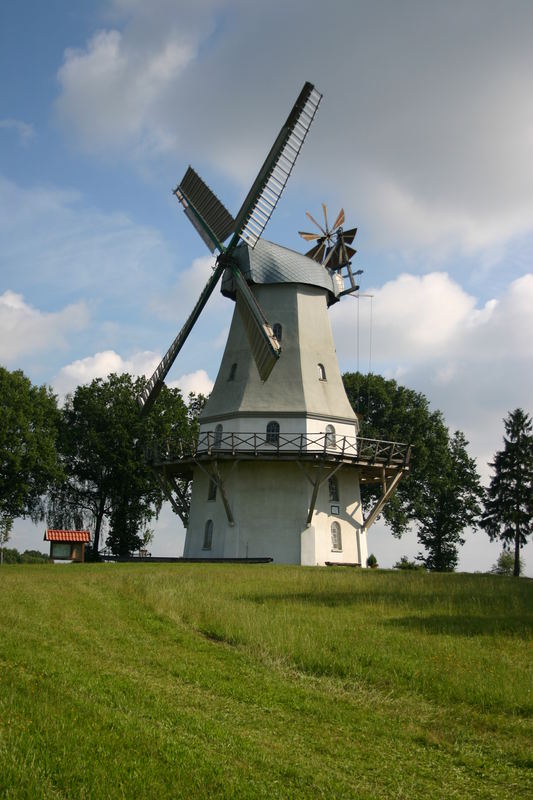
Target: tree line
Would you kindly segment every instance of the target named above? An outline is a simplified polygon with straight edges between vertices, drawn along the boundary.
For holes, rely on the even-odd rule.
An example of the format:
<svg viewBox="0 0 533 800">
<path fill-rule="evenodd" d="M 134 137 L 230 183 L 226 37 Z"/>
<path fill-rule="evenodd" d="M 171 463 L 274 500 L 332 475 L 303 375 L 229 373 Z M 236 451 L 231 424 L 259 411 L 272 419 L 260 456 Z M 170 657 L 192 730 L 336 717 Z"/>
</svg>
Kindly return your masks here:
<svg viewBox="0 0 533 800">
<path fill-rule="evenodd" d="M 149 523 L 158 515 L 165 497 L 162 487 L 145 459 L 145 450 L 156 440 L 176 439 L 193 443 L 197 434 L 197 417 L 206 399 L 192 394 L 185 403 L 179 390 L 163 387 L 158 403 L 147 420 L 140 420 L 136 398 L 145 386 L 145 379 L 113 374 L 106 379 L 96 379 L 87 385 L 78 386 L 59 409 L 55 395 L 47 387 L 35 387 L 21 371 L 10 372 L 0 367 L 0 401 L 2 409 L 0 424 L 0 542 L 8 540 L 13 518 L 28 517 L 37 522 L 46 519 L 49 528 L 91 530 L 93 542 L 88 555 L 95 558 L 104 545 L 117 555 L 126 555 L 139 549 L 150 537 Z"/>
<path fill-rule="evenodd" d="M 116 555 L 125 555 L 141 548 L 151 537 L 150 523 L 158 514 L 166 495 L 144 456 L 153 441 L 180 440 L 186 447 L 194 443 L 198 430 L 198 417 L 206 398 L 190 394 L 186 403 L 178 389 L 164 388 L 149 418 L 141 421 L 135 399 L 145 386 L 145 379 L 115 374 L 76 388 L 60 409 L 50 388 L 34 386 L 21 371 L 10 372 L 0 366 L 0 547 L 8 541 L 14 518 L 27 516 L 36 522 L 46 518 L 49 528 L 89 528 L 93 535 L 92 554 L 94 558 L 105 544 Z M 369 438 L 410 443 L 412 447 L 409 479 L 402 481 L 382 514 L 393 535 L 399 537 L 413 525 L 423 550 L 416 559 L 428 570 L 450 571 L 456 568 L 465 528 L 481 528 L 513 554 L 514 574 L 520 574 L 520 550 L 533 532 L 533 424 L 530 416 L 520 409 L 513 410 L 504 421 L 504 446 L 491 463 L 493 474 L 488 489 L 483 489 L 474 459 L 468 455 L 468 443 L 460 430 L 450 433 L 440 412 L 431 410 L 426 396 L 376 375 L 346 373 L 343 378 L 347 394 L 361 421 L 361 435 Z M 378 488 L 362 486 L 363 507 L 372 505 Z M 191 487 L 182 484 L 181 489 L 186 494 Z"/>
<path fill-rule="evenodd" d="M 519 408 L 510 412 L 504 422 L 505 433 L 503 450 L 497 452 L 490 464 L 493 473 L 487 490 L 482 487 L 475 460 L 468 455 L 468 443 L 461 431 L 450 432 L 440 411 L 432 411 L 425 395 L 377 375 L 345 372 L 343 381 L 352 406 L 360 416 L 362 437 L 409 443 L 412 447 L 409 478 L 400 482 L 396 492 L 384 508 L 383 516 L 393 535 L 399 537 L 411 526 L 415 527 L 418 539 L 424 550 L 418 556 L 417 561 L 430 571 L 453 571 L 458 564 L 458 547 L 464 543 L 464 531 L 468 528 L 485 530 L 491 540 L 501 540 L 505 549 L 513 552 L 513 575 L 520 575 L 520 550 L 533 533 L 533 423 L 531 417 Z M 363 508 L 371 505 L 379 489 L 361 486 Z"/>
</svg>

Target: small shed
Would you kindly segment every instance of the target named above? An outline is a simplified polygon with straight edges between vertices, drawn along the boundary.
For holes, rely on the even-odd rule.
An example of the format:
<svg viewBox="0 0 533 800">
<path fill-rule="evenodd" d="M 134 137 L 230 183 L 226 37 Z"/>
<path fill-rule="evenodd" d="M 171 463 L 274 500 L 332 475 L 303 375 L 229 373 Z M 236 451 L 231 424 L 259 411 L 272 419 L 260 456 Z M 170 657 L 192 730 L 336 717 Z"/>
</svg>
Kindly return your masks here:
<svg viewBox="0 0 533 800">
<path fill-rule="evenodd" d="M 45 531 L 44 541 L 50 541 L 50 558 L 54 560 L 82 562 L 84 561 L 85 544 L 90 542 L 90 532 L 86 530 L 65 530 L 49 529 Z"/>
</svg>

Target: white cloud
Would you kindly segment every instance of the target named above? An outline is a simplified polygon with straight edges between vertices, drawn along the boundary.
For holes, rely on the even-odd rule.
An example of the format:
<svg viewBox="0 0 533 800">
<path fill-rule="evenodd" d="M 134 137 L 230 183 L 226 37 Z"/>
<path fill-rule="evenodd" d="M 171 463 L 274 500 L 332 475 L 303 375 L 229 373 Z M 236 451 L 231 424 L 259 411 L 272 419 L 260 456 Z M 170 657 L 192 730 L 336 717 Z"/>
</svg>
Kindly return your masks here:
<svg viewBox="0 0 533 800">
<path fill-rule="evenodd" d="M 122 149 L 126 146 L 131 147 L 135 153 L 148 155 L 169 150 L 176 145 L 175 132 L 160 122 L 160 107 L 171 100 L 171 88 L 195 54 L 195 41 L 180 30 L 176 19 L 170 29 L 166 29 L 162 22 L 156 37 L 149 36 L 155 18 L 153 8 L 137 6 L 134 20 L 124 33 L 118 30 L 100 30 L 93 35 L 85 49 L 67 49 L 58 76 L 61 92 L 57 102 L 57 111 L 62 122 L 76 136 L 82 147 L 88 150 Z M 143 30 L 141 20 L 146 20 L 149 16 L 151 24 Z"/>
<path fill-rule="evenodd" d="M 35 137 L 35 130 L 33 125 L 24 121 L 12 118 L 0 119 L 0 129 L 11 130 L 15 131 L 21 144 L 26 145 Z"/>
<path fill-rule="evenodd" d="M 201 369 L 191 373 L 182 375 L 176 380 L 169 382 L 169 387 L 174 388 L 179 388 L 185 400 L 191 392 L 197 394 L 209 395 L 212 390 L 214 383 L 205 370 Z"/>
<path fill-rule="evenodd" d="M 84 358 L 78 359 L 63 367 L 52 381 L 55 391 L 62 397 L 74 390 L 77 386 L 89 383 L 96 378 L 105 378 L 112 373 L 120 374 L 126 372 L 134 376 L 141 376 L 150 377 L 161 360 L 161 354 L 148 351 L 135 352 L 126 359 L 114 350 L 106 350 Z M 185 400 L 191 392 L 207 395 L 211 392 L 214 384 L 204 369 L 200 369 L 184 375 L 167 383 L 170 388 L 179 388 Z"/>
<path fill-rule="evenodd" d="M 23 355 L 30 355 L 54 348 L 65 348 L 73 335 L 87 327 L 89 320 L 89 314 L 84 303 L 70 305 L 58 312 L 43 312 L 26 303 L 22 295 L 8 290 L 0 296 L 0 359 L 3 363 L 11 365 Z"/>
<path fill-rule="evenodd" d="M 442 257 L 457 252 L 489 252 L 532 227 L 533 214 L 533 105 L 528 101 L 533 80 L 533 7 L 518 1 L 475 0 L 462 5 L 409 0 L 403 3 L 368 4 L 362 0 L 338 0 L 333 13 L 329 5 L 310 7 L 304 0 L 258 4 L 235 0 L 210 0 L 195 4 L 157 0 L 147 5 L 133 0 L 115 0 L 110 6 L 114 27 L 95 33 L 83 50 L 68 50 L 58 74 L 61 91 L 57 104 L 62 122 L 86 148 L 141 160 L 170 150 L 194 158 L 245 184 L 253 177 L 304 78 L 311 78 L 324 93 L 324 101 L 298 171 L 318 194 L 336 195 L 373 235 L 377 246 L 393 245 L 409 252 L 424 249 Z"/>
<path fill-rule="evenodd" d="M 500 298 L 491 298 L 482 306 L 446 273 L 429 273 L 422 276 L 403 274 L 379 288 L 369 290 L 372 306 L 372 342 L 373 356 L 378 363 L 415 364 L 425 363 L 432 374 L 436 374 L 433 364 L 443 379 L 442 362 L 446 362 L 446 372 L 449 376 L 449 360 L 474 358 L 484 365 L 509 358 L 530 358 L 533 354 L 533 274 L 527 274 L 512 282 Z M 370 320 L 370 300 L 362 298 L 358 301 L 344 301 L 332 310 L 339 352 L 343 358 L 353 347 L 357 309 L 355 303 L 360 302 L 360 325 L 367 349 Z"/>
<path fill-rule="evenodd" d="M 445 273 L 431 273 L 424 276 L 403 275 L 380 288 L 372 290 L 373 298 L 360 298 L 360 369 L 366 373 L 370 354 L 372 371 L 395 379 L 402 384 L 423 392 L 432 401 L 432 407 L 442 410 L 449 427 L 462 429 L 471 443 L 471 451 L 476 454 L 484 479 L 488 478 L 487 462 L 501 445 L 503 430 L 502 420 L 510 410 L 520 407 L 533 414 L 533 313 L 533 274 L 527 274 L 512 282 L 499 296 L 481 306 Z M 357 303 L 348 299 L 332 309 L 332 322 L 342 368 L 352 370 L 357 367 Z"/>
<path fill-rule="evenodd" d="M 75 361 L 63 367 L 58 374 L 52 381 L 52 386 L 61 397 L 72 391 L 79 385 L 90 383 L 94 378 L 105 378 L 110 374 L 127 372 L 135 376 L 140 375 L 150 377 L 161 359 L 160 355 L 149 351 L 138 352 L 125 359 L 113 350 L 107 350 Z"/>
</svg>

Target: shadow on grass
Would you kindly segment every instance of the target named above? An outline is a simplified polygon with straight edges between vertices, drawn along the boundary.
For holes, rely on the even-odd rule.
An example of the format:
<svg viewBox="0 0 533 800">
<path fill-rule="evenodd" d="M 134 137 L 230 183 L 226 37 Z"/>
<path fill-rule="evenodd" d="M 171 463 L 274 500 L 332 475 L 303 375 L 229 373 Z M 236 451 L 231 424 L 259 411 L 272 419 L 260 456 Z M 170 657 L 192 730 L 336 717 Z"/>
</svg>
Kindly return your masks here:
<svg viewBox="0 0 533 800">
<path fill-rule="evenodd" d="M 386 619 L 381 618 L 379 623 L 392 627 L 422 631 L 429 634 L 448 634 L 464 636 L 501 635 L 529 638 L 533 633 L 533 616 L 525 596 L 522 603 L 516 603 L 512 611 L 507 612 L 501 597 L 479 596 L 473 601 L 472 592 L 454 592 L 453 597 L 447 592 L 401 593 L 390 591 L 348 591 L 344 592 L 310 592 L 258 593 L 242 595 L 239 599 L 263 606 L 300 604 L 318 608 L 352 608 L 377 606 L 385 609 Z M 415 612 L 399 617 L 394 617 L 401 610 Z M 445 608 L 449 613 L 440 613 Z M 479 613 L 480 604 L 483 613 Z"/>
<path fill-rule="evenodd" d="M 464 615 L 459 613 L 455 615 L 434 615 L 422 617 L 411 616 L 388 620 L 384 624 L 391 627 L 418 631 L 430 634 L 440 635 L 445 634 L 470 637 L 488 635 L 506 635 L 529 639 L 533 633 L 533 620 L 531 616 L 512 614 L 504 617 Z"/>
<path fill-rule="evenodd" d="M 467 615 L 473 604 L 477 611 L 480 603 L 490 623 L 490 616 L 502 619 L 506 617 L 504 604 L 500 596 L 479 595 L 473 598 L 471 591 L 455 591 L 452 596 L 448 591 L 406 592 L 388 590 L 358 591 L 350 591 L 326 592 L 321 591 L 309 592 L 294 592 L 272 593 L 266 592 L 240 594 L 239 599 L 260 605 L 277 604 L 292 604 L 299 603 L 316 607 L 330 607 L 387 606 L 391 613 L 407 606 L 411 609 L 420 610 L 452 608 L 457 615 Z M 523 602 L 518 602 L 519 607 L 517 615 L 516 601 L 513 616 L 517 619 L 523 619 L 533 625 L 533 616 L 529 611 L 527 598 L 523 597 Z M 523 617 L 520 613 L 520 606 L 523 606 Z M 484 619 L 484 615 L 480 615 L 479 619 Z M 443 619 L 447 618 L 444 614 Z"/>
<path fill-rule="evenodd" d="M 429 606 L 439 605 L 449 596 L 445 594 L 439 595 L 435 593 L 424 595 L 407 595 L 403 597 L 399 593 L 378 591 L 367 592 L 363 591 L 329 592 L 318 591 L 310 592 L 287 591 L 282 593 L 272 593 L 266 592 L 245 594 L 241 595 L 239 599 L 252 602 L 261 605 L 272 603 L 286 603 L 290 604 L 299 603 L 320 607 L 358 606 L 362 605 L 387 603 L 393 606 L 408 602 L 409 606 L 425 608 Z"/>
</svg>

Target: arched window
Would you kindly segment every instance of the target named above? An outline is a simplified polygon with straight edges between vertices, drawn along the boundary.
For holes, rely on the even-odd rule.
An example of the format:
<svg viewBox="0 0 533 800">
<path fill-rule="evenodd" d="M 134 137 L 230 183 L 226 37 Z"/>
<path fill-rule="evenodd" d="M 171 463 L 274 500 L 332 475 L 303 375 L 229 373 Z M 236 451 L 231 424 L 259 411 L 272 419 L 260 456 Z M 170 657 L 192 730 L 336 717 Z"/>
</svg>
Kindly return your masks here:
<svg viewBox="0 0 533 800">
<path fill-rule="evenodd" d="M 274 335 L 278 341 L 279 342 L 281 342 L 282 336 L 282 325 L 278 322 L 273 324 L 273 331 Z"/>
<path fill-rule="evenodd" d="M 266 431 L 266 442 L 270 444 L 277 445 L 279 444 L 279 436 L 280 428 L 279 423 L 275 421 L 272 421 L 267 424 Z"/>
<path fill-rule="evenodd" d="M 329 423 L 326 427 L 326 433 L 325 440 L 326 448 L 336 448 L 336 432 L 334 426 Z"/>
<path fill-rule="evenodd" d="M 323 364 L 318 362 L 317 366 L 318 372 L 318 376 L 319 380 L 325 381 L 326 379 L 326 372 Z"/>
<path fill-rule="evenodd" d="M 217 424 L 215 428 L 214 437 L 214 447 L 216 448 L 220 448 L 222 444 L 222 438 L 223 428 L 222 424 Z"/>
<path fill-rule="evenodd" d="M 216 482 L 212 477 L 209 482 L 208 495 L 207 499 L 209 500 L 207 501 L 212 501 L 216 500 L 217 486 Z"/>
<path fill-rule="evenodd" d="M 339 493 L 337 477 L 334 475 L 328 479 L 329 497 L 330 502 L 339 502 Z"/>
<path fill-rule="evenodd" d="M 202 549 L 207 550 L 211 550 L 212 546 L 213 528 L 213 522 L 210 518 L 205 524 L 204 531 L 204 537 Z"/>
<path fill-rule="evenodd" d="M 236 373 L 237 367 L 237 363 L 233 363 L 231 366 L 228 378 L 228 381 L 234 381 Z"/>
<path fill-rule="evenodd" d="M 331 550 L 335 552 L 342 552 L 342 541 L 340 524 L 334 520 L 331 525 Z"/>
</svg>

